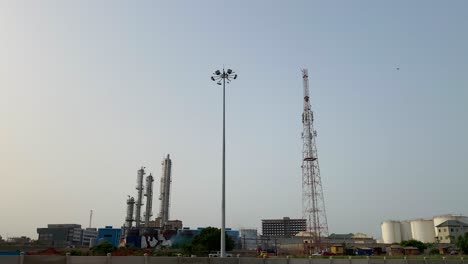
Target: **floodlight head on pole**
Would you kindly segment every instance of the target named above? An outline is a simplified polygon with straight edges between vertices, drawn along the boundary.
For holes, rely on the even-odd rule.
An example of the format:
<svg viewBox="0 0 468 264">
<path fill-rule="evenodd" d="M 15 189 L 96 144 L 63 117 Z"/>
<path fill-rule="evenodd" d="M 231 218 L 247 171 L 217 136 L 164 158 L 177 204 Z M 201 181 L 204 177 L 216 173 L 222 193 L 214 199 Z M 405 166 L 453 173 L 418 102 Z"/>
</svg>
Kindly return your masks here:
<svg viewBox="0 0 468 264">
<path fill-rule="evenodd" d="M 226 72 L 224 69 L 222 71 L 218 70 L 215 71 L 211 77 L 212 82 L 213 81 L 217 81 L 217 84 L 220 85 L 222 84 L 223 79 L 228 82 L 229 84 L 231 80 L 236 79 L 237 79 L 237 75 L 232 69 L 228 69 Z"/>
</svg>

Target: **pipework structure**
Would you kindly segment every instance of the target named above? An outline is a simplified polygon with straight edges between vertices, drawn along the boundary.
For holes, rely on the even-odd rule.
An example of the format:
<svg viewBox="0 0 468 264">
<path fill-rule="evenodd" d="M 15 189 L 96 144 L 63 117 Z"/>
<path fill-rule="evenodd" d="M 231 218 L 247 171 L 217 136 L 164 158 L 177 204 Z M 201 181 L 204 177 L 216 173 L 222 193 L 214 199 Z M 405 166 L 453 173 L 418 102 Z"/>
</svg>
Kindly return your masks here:
<svg viewBox="0 0 468 264">
<path fill-rule="evenodd" d="M 151 173 L 150 174 L 147 178 L 146 176 L 146 187 L 145 194 L 144 194 L 146 197 L 146 209 L 144 214 L 145 222 L 145 227 L 149 227 L 150 218 L 152 215 L 152 210 L 153 190 L 153 185 L 154 179 Z"/>
<path fill-rule="evenodd" d="M 303 144 L 302 177 L 302 210 L 303 217 L 307 222 L 307 230 L 313 238 L 315 251 L 321 251 L 321 239 L 328 236 L 328 226 L 323 191 L 321 180 L 316 143 L 316 138 L 317 134 L 313 126 L 314 117 L 310 102 L 309 91 L 308 70 L 303 68 L 302 72 L 304 97 L 303 106 L 304 108 L 302 116 L 303 130 L 302 134 Z"/>
<path fill-rule="evenodd" d="M 166 158 L 162 162 L 162 172 L 160 188 L 160 198 L 159 196 L 160 204 L 160 211 L 158 215 L 160 219 L 161 223 L 160 224 L 162 228 L 167 224 L 169 219 L 170 197 L 171 174 L 172 162 L 170 158 L 169 153 Z"/>
<path fill-rule="evenodd" d="M 142 202 L 143 194 L 143 178 L 145 174 L 145 167 L 141 167 L 141 169 L 137 171 L 137 184 L 136 189 L 138 193 L 137 194 L 137 198 L 135 212 L 135 224 L 136 228 L 139 228 L 141 224 L 141 208 L 143 204 Z"/>
</svg>

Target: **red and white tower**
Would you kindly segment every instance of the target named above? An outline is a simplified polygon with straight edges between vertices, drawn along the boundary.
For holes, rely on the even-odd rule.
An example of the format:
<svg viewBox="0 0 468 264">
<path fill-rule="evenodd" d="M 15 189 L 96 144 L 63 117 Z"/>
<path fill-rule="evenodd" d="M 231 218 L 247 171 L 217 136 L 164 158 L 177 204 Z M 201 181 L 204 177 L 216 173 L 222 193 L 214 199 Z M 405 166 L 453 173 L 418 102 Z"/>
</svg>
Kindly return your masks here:
<svg viewBox="0 0 468 264">
<path fill-rule="evenodd" d="M 303 218 L 307 220 L 307 230 L 311 234 L 313 246 L 317 252 L 322 249 L 321 243 L 321 239 L 329 235 L 323 191 L 321 180 L 316 143 L 316 138 L 317 134 L 313 126 L 314 117 L 311 109 L 309 93 L 308 73 L 307 69 L 303 69 L 302 71 L 304 95 L 304 110 L 302 115 L 303 129 L 302 137 L 303 141 L 302 181 L 302 189 L 303 199 L 302 204 L 303 214 Z"/>
</svg>

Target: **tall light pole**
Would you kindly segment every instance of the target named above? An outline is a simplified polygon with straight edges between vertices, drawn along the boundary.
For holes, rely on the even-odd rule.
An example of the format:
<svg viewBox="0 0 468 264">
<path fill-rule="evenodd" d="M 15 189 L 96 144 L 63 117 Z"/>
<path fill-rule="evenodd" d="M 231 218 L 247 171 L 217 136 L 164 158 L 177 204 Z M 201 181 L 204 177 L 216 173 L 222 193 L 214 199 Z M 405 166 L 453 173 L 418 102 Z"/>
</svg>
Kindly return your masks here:
<svg viewBox="0 0 468 264">
<path fill-rule="evenodd" d="M 226 80 L 229 84 L 230 81 L 237 78 L 237 74 L 229 68 L 226 72 L 223 67 L 222 73 L 220 70 L 216 70 L 211 78 L 212 81 L 216 81 L 218 85 L 223 85 L 223 132 L 222 155 L 222 201 L 221 224 L 221 238 L 220 257 L 226 257 L 225 238 L 225 88 Z"/>
</svg>

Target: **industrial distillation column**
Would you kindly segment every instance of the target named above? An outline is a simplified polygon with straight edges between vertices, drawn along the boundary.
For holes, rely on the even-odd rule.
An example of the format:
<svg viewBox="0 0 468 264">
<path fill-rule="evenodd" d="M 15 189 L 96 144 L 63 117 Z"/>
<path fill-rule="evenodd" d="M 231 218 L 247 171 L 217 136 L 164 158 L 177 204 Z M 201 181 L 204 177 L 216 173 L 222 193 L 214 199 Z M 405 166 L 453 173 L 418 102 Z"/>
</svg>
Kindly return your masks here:
<svg viewBox="0 0 468 264">
<path fill-rule="evenodd" d="M 162 163 L 162 172 L 160 190 L 160 211 L 158 216 L 160 219 L 160 224 L 161 228 L 167 225 L 169 218 L 170 196 L 171 174 L 172 161 L 171 161 L 169 153 Z"/>
<path fill-rule="evenodd" d="M 136 228 L 139 228 L 141 223 L 141 208 L 143 204 L 142 202 L 143 190 L 143 177 L 145 174 L 145 167 L 141 167 L 141 168 L 137 173 L 137 183 L 136 190 L 138 191 L 136 204 L 135 213 L 135 224 Z"/>
<path fill-rule="evenodd" d="M 144 194 L 146 197 L 146 209 L 144 214 L 145 222 L 145 227 L 149 227 L 150 218 L 152 215 L 152 210 L 153 190 L 153 185 L 154 179 L 150 172 L 150 174 L 147 178 L 146 176 L 146 187 L 145 194 Z"/>
<path fill-rule="evenodd" d="M 303 144 L 302 177 L 302 202 L 303 218 L 307 220 L 307 230 L 310 234 L 313 240 L 313 244 L 316 252 L 322 250 L 321 239 L 328 236 L 328 227 L 322 186 L 316 144 L 316 138 L 317 134 L 313 127 L 314 118 L 310 103 L 309 90 L 308 73 L 307 69 L 302 69 L 304 100 L 304 108 L 302 116 L 303 130 L 302 134 Z"/>
<path fill-rule="evenodd" d="M 127 235 L 129 230 L 132 228 L 132 224 L 134 220 L 133 215 L 134 211 L 134 207 L 135 201 L 133 197 L 128 196 L 127 203 L 127 212 L 125 220 L 126 224 L 125 225 L 125 234 Z"/>
</svg>

